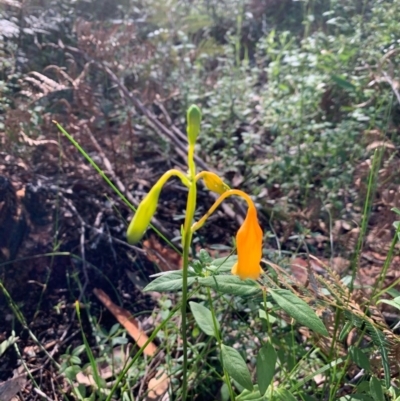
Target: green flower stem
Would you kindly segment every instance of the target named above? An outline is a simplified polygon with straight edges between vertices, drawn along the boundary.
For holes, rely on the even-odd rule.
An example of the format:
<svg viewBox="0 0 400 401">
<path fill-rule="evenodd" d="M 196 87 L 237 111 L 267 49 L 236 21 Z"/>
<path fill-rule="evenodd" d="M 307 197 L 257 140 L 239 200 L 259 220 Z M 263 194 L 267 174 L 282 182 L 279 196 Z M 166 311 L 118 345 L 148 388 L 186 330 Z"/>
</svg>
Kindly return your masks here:
<svg viewBox="0 0 400 401">
<path fill-rule="evenodd" d="M 195 182 L 196 173 L 196 169 L 194 159 L 194 152 L 195 148 L 194 145 L 189 145 L 188 150 L 188 162 L 189 172 L 189 176 L 193 183 L 194 182 Z"/>
<path fill-rule="evenodd" d="M 164 185 L 171 177 L 176 176 L 177 176 L 186 187 L 190 188 L 191 184 L 191 182 L 185 175 L 185 174 L 180 171 L 176 169 L 171 169 L 164 173 L 160 178 L 155 185 L 159 185 L 164 186 Z"/>
<path fill-rule="evenodd" d="M 206 171 L 202 171 L 195 176 L 195 180 L 197 183 L 199 179 L 203 178 L 203 176 L 208 172 Z"/>
<path fill-rule="evenodd" d="M 240 190 L 234 189 L 232 189 L 227 191 L 220 195 L 220 196 L 215 202 L 212 206 L 202 218 L 192 226 L 191 231 L 194 232 L 201 228 L 209 217 L 210 217 L 222 202 L 223 201 L 230 196 L 236 195 L 242 197 L 247 203 L 249 207 L 254 206 L 253 202 L 249 195 L 244 192 Z"/>
<path fill-rule="evenodd" d="M 264 310 L 266 314 L 268 338 L 268 340 L 272 345 L 272 326 L 269 317 L 269 313 L 267 305 L 267 288 L 265 287 L 262 288 L 263 298 L 263 302 Z M 274 385 L 272 381 L 271 386 L 271 392 L 270 397 L 271 395 L 271 400 L 274 399 Z"/>
<path fill-rule="evenodd" d="M 183 273 L 182 277 L 183 281 L 182 290 L 182 308 L 181 312 L 182 316 L 182 331 L 183 353 L 183 367 L 182 390 L 182 400 L 185 401 L 187 397 L 188 388 L 187 377 L 187 362 L 188 358 L 187 333 L 187 320 L 186 311 L 188 286 L 187 282 L 188 276 L 189 256 L 192 237 L 192 232 L 191 227 L 194 217 L 196 205 L 197 192 L 196 179 L 195 181 L 196 170 L 194 160 L 194 145 L 189 145 L 188 154 L 189 177 L 190 183 L 186 209 L 185 219 L 183 229 Z"/>
<path fill-rule="evenodd" d="M 264 310 L 266 314 L 267 320 L 267 329 L 269 338 L 272 339 L 272 327 L 269 318 L 269 313 L 267 305 L 267 289 L 265 288 L 262 289 L 263 295 L 263 300 Z"/>
<path fill-rule="evenodd" d="M 207 293 L 208 299 L 210 306 L 215 334 L 220 351 L 221 353 L 222 351 L 222 341 L 220 333 L 218 329 L 218 327 L 214 308 L 212 300 L 211 293 L 210 289 L 207 286 Z M 222 363 L 223 368 L 226 385 L 227 385 L 230 396 L 231 401 L 235 401 L 235 395 L 232 388 L 229 375 L 225 368 L 223 364 Z"/>
</svg>

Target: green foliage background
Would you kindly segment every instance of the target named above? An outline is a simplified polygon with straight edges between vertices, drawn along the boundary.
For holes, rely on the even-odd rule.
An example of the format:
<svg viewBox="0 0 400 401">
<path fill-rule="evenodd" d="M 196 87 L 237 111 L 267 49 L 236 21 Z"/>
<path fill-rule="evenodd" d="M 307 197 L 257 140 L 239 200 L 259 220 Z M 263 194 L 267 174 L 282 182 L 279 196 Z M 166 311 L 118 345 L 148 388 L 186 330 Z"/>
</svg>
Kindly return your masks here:
<svg viewBox="0 0 400 401">
<path fill-rule="evenodd" d="M 4 6 L 1 12 L 2 42 L 1 86 L 2 90 L 2 126 L 5 130 L 5 117 L 9 108 L 24 108 L 30 115 L 31 123 L 40 122 L 43 111 L 58 112 L 51 101 L 55 97 L 72 101 L 71 84 L 64 91 L 32 103 L 20 100 L 21 82 L 30 71 L 42 72 L 50 65 L 58 65 L 73 79 L 83 70 L 84 57 L 104 63 L 114 71 L 132 92 L 143 99 L 152 101 L 157 95 L 164 103 L 175 123 L 183 127 L 185 111 L 190 103 L 198 103 L 207 117 L 200 140 L 199 153 L 230 180 L 243 183 L 251 193 L 260 194 L 260 202 L 264 202 L 266 188 L 275 188 L 282 204 L 305 204 L 312 198 L 341 207 L 345 199 L 355 201 L 356 196 L 352 190 L 354 168 L 367 154 L 366 131 L 377 130 L 386 138 L 397 141 L 398 117 L 398 104 L 387 78 L 395 81 L 399 58 L 396 48 L 400 35 L 398 22 L 400 6 L 398 1 L 351 1 L 341 0 L 277 1 L 237 0 L 233 2 L 215 1 L 152 0 L 111 2 L 105 1 L 28 1 L 22 7 Z M 101 126 L 107 119 L 117 125 L 122 123 L 129 111 L 102 73 L 92 71 L 86 78 L 99 113 L 97 124 Z M 56 80 L 61 78 L 49 69 L 47 75 Z M 67 46 L 80 51 L 74 54 Z"/>
</svg>

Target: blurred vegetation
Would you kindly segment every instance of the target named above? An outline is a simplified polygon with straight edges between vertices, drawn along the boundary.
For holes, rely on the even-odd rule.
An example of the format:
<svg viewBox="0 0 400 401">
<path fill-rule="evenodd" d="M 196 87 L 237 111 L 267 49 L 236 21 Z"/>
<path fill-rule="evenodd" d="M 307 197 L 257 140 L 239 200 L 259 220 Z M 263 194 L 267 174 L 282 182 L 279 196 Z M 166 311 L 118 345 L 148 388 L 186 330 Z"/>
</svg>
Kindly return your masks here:
<svg viewBox="0 0 400 401">
<path fill-rule="evenodd" d="M 16 125 L 26 124 L 25 128 L 34 138 L 40 134 L 40 125 L 48 114 L 61 114 L 61 122 L 66 123 L 65 108 L 68 103 L 77 119 L 93 119 L 97 128 L 107 128 L 117 132 L 140 119 L 119 95 L 115 86 L 100 69 L 87 63 L 92 60 L 108 66 L 133 94 L 150 106 L 155 99 L 163 104 L 176 124 L 183 126 L 184 111 L 191 102 L 199 104 L 207 117 L 199 150 L 203 157 L 229 179 L 244 182 L 248 190 L 264 199 L 266 188 L 274 188 L 287 203 L 304 204 L 316 197 L 324 204 L 332 202 L 340 208 L 345 200 L 355 201 L 352 189 L 354 168 L 367 155 L 368 131 L 378 129 L 382 137 L 397 141 L 399 107 L 391 86 L 395 85 L 399 56 L 396 50 L 400 29 L 396 21 L 400 14 L 398 1 L 367 1 L 357 2 L 342 0 L 277 1 L 237 0 L 232 2 L 218 1 L 105 1 L 30 1 L 23 4 L 6 1 L 1 14 L 2 50 L 1 81 L 1 126 L 11 141 L 10 146 L 15 148 Z M 32 72 L 38 72 L 53 80 L 47 83 Z M 85 108 L 73 109 L 80 99 Z"/>
</svg>

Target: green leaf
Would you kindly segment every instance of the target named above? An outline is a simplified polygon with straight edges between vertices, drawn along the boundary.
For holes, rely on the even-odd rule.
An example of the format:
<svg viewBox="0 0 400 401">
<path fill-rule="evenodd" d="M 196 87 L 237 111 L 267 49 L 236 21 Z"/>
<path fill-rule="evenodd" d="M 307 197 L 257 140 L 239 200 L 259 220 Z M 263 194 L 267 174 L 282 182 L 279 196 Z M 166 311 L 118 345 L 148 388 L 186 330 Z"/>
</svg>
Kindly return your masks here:
<svg viewBox="0 0 400 401">
<path fill-rule="evenodd" d="M 299 398 L 300 399 L 303 401 L 317 401 L 317 399 L 307 394 L 301 393 L 299 394 L 301 394 Z"/>
<path fill-rule="evenodd" d="M 352 83 L 348 81 L 344 78 L 338 75 L 332 75 L 331 77 L 332 79 L 336 84 L 344 89 L 351 91 L 355 91 L 356 87 Z"/>
<path fill-rule="evenodd" d="M 114 324 L 111 328 L 109 332 L 109 336 L 113 336 L 117 331 L 120 327 L 120 325 L 121 324 L 118 323 Z"/>
<path fill-rule="evenodd" d="M 341 331 L 339 335 L 339 341 L 341 341 L 341 342 L 345 340 L 350 332 L 353 328 L 354 327 L 351 321 L 347 321 L 344 325 L 344 326 Z"/>
<path fill-rule="evenodd" d="M 261 395 L 257 387 L 257 385 L 255 385 L 253 391 L 250 391 L 245 389 L 240 395 L 235 398 L 236 401 L 263 401 L 265 400 L 264 396 Z"/>
<path fill-rule="evenodd" d="M 400 297 L 395 297 L 397 298 L 391 299 L 393 300 L 381 299 L 377 301 L 377 304 L 382 303 L 384 303 L 392 306 L 398 309 L 400 309 Z"/>
<path fill-rule="evenodd" d="M 392 211 L 399 215 L 400 215 L 400 209 L 396 208 L 398 207 L 394 207 L 390 210 Z"/>
<path fill-rule="evenodd" d="M 264 395 L 268 388 L 274 376 L 275 371 L 275 367 L 277 359 L 277 354 L 273 346 L 270 342 L 267 342 L 260 350 L 257 356 L 256 368 L 257 376 L 257 381 L 260 393 Z"/>
<path fill-rule="evenodd" d="M 271 312 L 267 317 L 267 313 L 263 309 L 259 309 L 259 318 L 269 322 L 270 324 L 274 324 L 276 320 L 277 320 L 275 316 L 271 315 Z"/>
<path fill-rule="evenodd" d="M 389 288 L 389 289 L 385 291 L 388 294 L 394 298 L 399 297 L 400 297 L 400 291 L 399 291 L 394 288 Z"/>
<path fill-rule="evenodd" d="M 368 332 L 371 336 L 373 343 L 378 346 L 380 351 L 381 355 L 382 364 L 384 372 L 385 385 L 388 389 L 390 386 L 390 379 L 391 377 L 389 360 L 387 352 L 388 348 L 388 343 L 385 334 L 383 333 L 370 323 L 365 321 L 366 327 Z"/>
<path fill-rule="evenodd" d="M 246 364 L 239 352 L 233 348 L 229 346 L 222 344 L 221 349 L 223 366 L 231 377 L 247 390 L 252 391 L 253 389 L 253 385 L 251 379 L 250 373 Z"/>
<path fill-rule="evenodd" d="M 208 335 L 217 337 L 214 328 L 213 320 L 211 311 L 204 306 L 195 302 L 190 302 L 190 307 L 196 322 L 203 332 Z M 217 328 L 219 331 L 219 326 L 217 321 Z"/>
<path fill-rule="evenodd" d="M 369 383 L 370 385 L 370 393 L 374 401 L 385 401 L 385 400 L 381 384 L 379 380 L 374 376 L 372 376 Z"/>
<path fill-rule="evenodd" d="M 220 273 L 226 273 L 231 271 L 233 266 L 237 261 L 237 257 L 236 255 L 232 255 L 228 257 L 220 258 L 213 260 L 211 264 L 207 269 L 213 271 Z"/>
<path fill-rule="evenodd" d="M 337 401 L 374 401 L 374 399 L 367 395 L 363 394 L 350 394 L 352 395 L 347 395 L 342 397 Z"/>
<path fill-rule="evenodd" d="M 359 366 L 359 367 L 368 371 L 370 371 L 370 364 L 369 359 L 364 352 L 362 352 L 359 348 L 352 346 L 349 349 L 349 353 L 351 358 L 353 362 Z"/>
<path fill-rule="evenodd" d="M 7 349 L 8 348 L 16 342 L 17 339 L 18 338 L 13 335 L 12 335 L 7 339 L 0 343 L 0 357 Z"/>
<path fill-rule="evenodd" d="M 252 295 L 261 294 L 261 289 L 259 285 L 253 280 L 241 280 L 238 276 L 228 275 L 221 275 L 217 276 L 213 276 L 201 278 L 197 279 L 201 285 L 206 286 L 212 288 L 221 293 L 242 296 L 247 296 Z"/>
<path fill-rule="evenodd" d="M 67 378 L 72 381 L 74 381 L 75 380 L 78 373 L 82 371 L 82 369 L 81 367 L 76 365 L 73 365 L 66 368 L 63 373 L 65 376 Z"/>
<path fill-rule="evenodd" d="M 301 324 L 324 336 L 329 336 L 325 326 L 308 304 L 299 298 L 289 290 L 284 290 L 278 289 L 276 290 L 270 290 L 270 293 L 275 302 L 290 316 L 297 320 Z"/>
<path fill-rule="evenodd" d="M 160 292 L 166 291 L 170 292 L 177 291 L 182 289 L 182 271 L 175 271 L 164 274 L 158 277 L 146 286 L 144 289 L 145 292 L 155 291 Z M 188 286 L 192 285 L 195 282 L 196 278 L 194 275 L 188 277 Z"/>
<path fill-rule="evenodd" d="M 85 350 L 85 346 L 86 345 L 82 344 L 78 346 L 72 350 L 71 355 L 78 356 Z"/>
<path fill-rule="evenodd" d="M 293 384 L 291 386 L 290 390 L 293 392 L 302 387 L 305 387 L 307 382 L 311 380 L 317 375 L 329 371 L 334 367 L 344 363 L 345 359 L 341 358 L 337 358 L 339 359 L 334 360 L 318 369 L 313 371 L 309 374 L 302 378 L 300 378 Z"/>
<path fill-rule="evenodd" d="M 286 389 L 279 389 L 277 392 L 277 394 L 280 400 L 283 401 L 297 401 L 296 399 L 291 392 Z"/>
<path fill-rule="evenodd" d="M 70 358 L 69 363 L 76 365 L 80 365 L 82 363 L 81 359 L 77 356 L 72 355 Z"/>
</svg>

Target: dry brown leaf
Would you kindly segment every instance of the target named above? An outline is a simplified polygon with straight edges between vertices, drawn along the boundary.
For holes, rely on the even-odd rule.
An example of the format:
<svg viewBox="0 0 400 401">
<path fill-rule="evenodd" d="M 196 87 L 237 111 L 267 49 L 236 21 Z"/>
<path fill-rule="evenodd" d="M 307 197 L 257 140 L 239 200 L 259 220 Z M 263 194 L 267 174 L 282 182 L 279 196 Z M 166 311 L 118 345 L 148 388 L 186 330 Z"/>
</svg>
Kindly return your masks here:
<svg viewBox="0 0 400 401">
<path fill-rule="evenodd" d="M 374 141 L 367 146 L 367 150 L 370 151 L 372 151 L 380 147 L 385 147 L 383 148 L 395 150 L 395 148 L 394 144 L 388 141 Z"/>
<path fill-rule="evenodd" d="M 12 372 L 14 373 L 13 377 L 4 382 L 0 382 L 0 401 L 11 401 L 16 395 L 18 393 L 26 386 L 27 382 L 26 373 L 23 366 L 22 366 Z"/>
<path fill-rule="evenodd" d="M 169 386 L 170 380 L 167 374 L 163 371 L 157 375 L 149 381 L 148 385 L 148 389 L 149 391 L 145 401 L 156 401 L 160 400 L 167 391 Z"/>
<path fill-rule="evenodd" d="M 306 261 L 298 257 L 297 257 L 292 260 L 290 265 L 291 271 L 294 276 L 298 282 L 305 286 L 308 284 L 308 274 L 307 267 L 308 265 Z"/>
<path fill-rule="evenodd" d="M 105 361 L 97 362 L 97 370 L 98 374 L 102 379 L 107 380 L 120 373 L 122 370 L 130 360 L 131 343 L 126 346 L 117 346 L 113 348 L 112 353 L 112 365 Z M 96 387 L 97 385 L 90 368 L 85 371 L 78 372 L 76 379 L 77 382 L 84 385 Z"/>
<path fill-rule="evenodd" d="M 93 291 L 98 298 L 115 317 L 120 324 L 125 328 L 130 335 L 136 342 L 139 347 L 141 347 L 145 344 L 148 339 L 148 337 L 144 331 L 140 328 L 137 321 L 128 311 L 121 307 L 113 303 L 106 293 L 100 289 L 95 288 Z M 152 356 L 156 353 L 157 349 L 156 345 L 154 343 L 150 342 L 144 350 L 144 353 L 149 356 Z"/>
<path fill-rule="evenodd" d="M 182 259 L 180 255 L 173 250 L 169 248 L 165 247 L 159 242 L 155 236 L 150 236 L 148 240 L 143 241 L 143 248 L 146 252 L 146 256 L 151 262 L 155 263 L 160 267 L 161 271 L 166 271 L 175 270 L 178 268 L 182 268 Z"/>
</svg>

